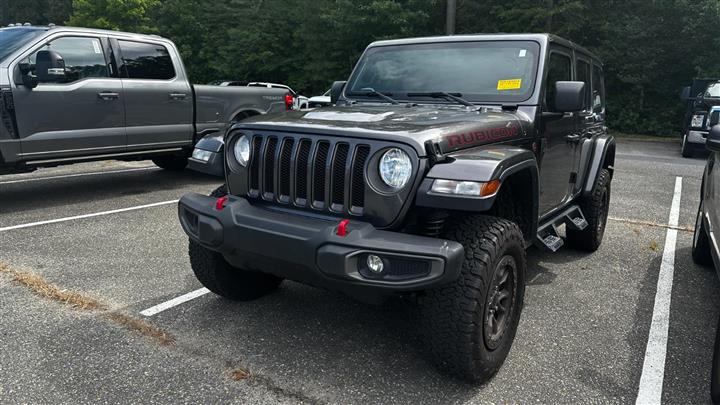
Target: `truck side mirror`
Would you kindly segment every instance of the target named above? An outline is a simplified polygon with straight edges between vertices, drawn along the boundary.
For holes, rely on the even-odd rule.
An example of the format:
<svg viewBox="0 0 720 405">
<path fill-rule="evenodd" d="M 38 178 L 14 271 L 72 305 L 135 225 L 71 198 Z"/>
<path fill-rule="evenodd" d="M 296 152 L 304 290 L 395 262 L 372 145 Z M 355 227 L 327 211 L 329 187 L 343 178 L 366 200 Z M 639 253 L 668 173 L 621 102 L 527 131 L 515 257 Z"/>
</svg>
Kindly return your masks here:
<svg viewBox="0 0 720 405">
<path fill-rule="evenodd" d="M 18 69 L 19 69 L 22 81 L 22 84 L 26 87 L 30 89 L 37 87 L 38 83 L 37 77 L 31 75 L 34 69 L 34 65 L 26 62 L 18 64 Z"/>
<path fill-rule="evenodd" d="M 686 101 L 690 99 L 690 93 L 691 89 L 690 86 L 685 86 L 687 87 L 683 87 L 680 94 L 680 98 L 682 101 Z"/>
<path fill-rule="evenodd" d="M 342 93 L 347 82 L 345 81 L 335 81 L 332 85 L 330 92 L 330 100 L 332 105 L 335 105 L 339 99 Z"/>
<path fill-rule="evenodd" d="M 716 125 L 711 128 L 706 140 L 706 148 L 713 152 L 720 152 L 720 125 Z"/>
<path fill-rule="evenodd" d="M 586 86 L 584 82 L 574 81 L 559 81 L 555 83 L 555 111 L 564 113 L 567 112 L 575 112 L 583 110 L 585 107 L 585 97 L 586 93 L 585 88 Z"/>
<path fill-rule="evenodd" d="M 65 64 L 64 60 L 60 54 L 52 50 L 42 50 L 37 53 L 36 58 L 35 70 L 38 82 L 55 82 L 62 81 L 65 77 Z"/>
<path fill-rule="evenodd" d="M 708 120 L 708 127 L 712 128 L 713 127 L 719 123 L 720 123 L 720 108 L 715 108 L 714 106 L 714 108 L 710 110 Z"/>
</svg>

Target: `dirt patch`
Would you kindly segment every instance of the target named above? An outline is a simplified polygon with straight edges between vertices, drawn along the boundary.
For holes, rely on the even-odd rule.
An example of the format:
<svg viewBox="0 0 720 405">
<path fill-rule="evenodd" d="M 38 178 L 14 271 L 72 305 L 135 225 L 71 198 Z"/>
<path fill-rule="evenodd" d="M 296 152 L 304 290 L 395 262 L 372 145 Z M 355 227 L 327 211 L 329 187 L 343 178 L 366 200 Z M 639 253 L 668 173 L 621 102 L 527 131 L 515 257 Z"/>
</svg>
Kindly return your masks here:
<svg viewBox="0 0 720 405">
<path fill-rule="evenodd" d="M 236 369 L 231 372 L 231 378 L 236 381 L 239 381 L 244 380 L 250 377 L 250 372 L 244 369 Z"/>
<path fill-rule="evenodd" d="M 171 345 L 175 342 L 175 338 L 169 333 L 156 327 L 141 319 L 118 313 L 109 313 L 105 316 L 112 322 L 129 330 L 134 331 L 144 336 L 152 338 L 162 345 L 166 346 Z"/>
</svg>

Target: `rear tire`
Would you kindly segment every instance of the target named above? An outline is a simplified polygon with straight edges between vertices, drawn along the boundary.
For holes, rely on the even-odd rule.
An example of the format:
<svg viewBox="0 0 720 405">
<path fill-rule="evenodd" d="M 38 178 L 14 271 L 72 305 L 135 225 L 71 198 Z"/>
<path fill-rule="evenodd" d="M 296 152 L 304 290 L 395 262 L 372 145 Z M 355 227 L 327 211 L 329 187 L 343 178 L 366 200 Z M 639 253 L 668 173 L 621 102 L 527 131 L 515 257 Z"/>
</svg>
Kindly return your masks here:
<svg viewBox="0 0 720 405">
<path fill-rule="evenodd" d="M 695 263 L 704 266 L 711 266 L 713 263 L 710 248 L 709 238 L 703 224 L 702 217 L 702 204 L 698 209 L 696 220 L 692 246 L 692 258 Z"/>
<path fill-rule="evenodd" d="M 593 252 L 599 248 L 603 238 L 607 220 L 610 197 L 610 172 L 606 169 L 602 169 L 597 178 L 596 182 L 590 195 L 582 198 L 580 202 L 580 207 L 589 225 L 582 230 L 567 229 L 565 242 L 567 246 L 575 249 Z"/>
<path fill-rule="evenodd" d="M 693 157 L 693 152 L 692 148 L 687 139 L 688 137 L 687 133 L 683 135 L 681 147 L 681 155 L 684 157 L 688 158 Z"/>
<path fill-rule="evenodd" d="M 523 235 L 516 224 L 501 218 L 477 215 L 458 218 L 456 223 L 450 226 L 443 237 L 461 243 L 465 250 L 465 259 L 459 276 L 454 282 L 428 292 L 419 299 L 420 320 L 424 342 L 435 362 L 440 368 L 459 378 L 475 382 L 486 382 L 499 370 L 508 354 L 515 336 L 524 298 L 526 261 Z"/>
<path fill-rule="evenodd" d="M 179 171 L 184 170 L 188 163 L 188 158 L 179 156 L 171 155 L 161 156 L 153 158 L 152 160 L 154 164 L 163 169 L 173 171 Z"/>
<path fill-rule="evenodd" d="M 191 240 L 189 244 L 189 256 L 192 269 L 199 281 L 209 290 L 218 295 L 234 301 L 247 301 L 257 299 L 270 293 L 279 287 L 283 279 L 272 275 L 246 270 L 232 266 L 218 253 L 210 250 Z M 220 197 L 228 194 L 225 185 L 219 187 L 210 194 L 211 197 Z"/>
</svg>

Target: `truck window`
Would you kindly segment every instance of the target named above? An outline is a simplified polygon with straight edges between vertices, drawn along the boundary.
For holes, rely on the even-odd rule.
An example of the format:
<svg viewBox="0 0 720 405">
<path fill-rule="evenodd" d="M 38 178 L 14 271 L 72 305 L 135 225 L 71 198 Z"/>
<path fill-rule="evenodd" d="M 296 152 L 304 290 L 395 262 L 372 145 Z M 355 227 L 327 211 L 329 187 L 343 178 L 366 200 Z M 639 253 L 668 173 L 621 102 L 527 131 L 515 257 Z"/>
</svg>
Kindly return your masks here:
<svg viewBox="0 0 720 405">
<path fill-rule="evenodd" d="M 61 83 L 70 83 L 89 78 L 102 78 L 109 77 L 109 74 L 103 49 L 99 38 L 81 37 L 61 37 L 51 41 L 45 46 L 38 50 L 52 50 L 58 52 L 63 58 L 65 62 L 65 77 L 57 82 Z M 29 63 L 34 64 L 36 60 L 37 51 L 28 58 Z"/>
<path fill-rule="evenodd" d="M 592 90 L 593 112 L 598 113 L 604 112 L 605 102 L 605 94 L 603 77 L 601 68 L 597 65 L 593 65 L 592 76 Z"/>
<path fill-rule="evenodd" d="M 559 81 L 571 81 L 571 61 L 570 57 L 564 54 L 556 52 L 551 52 L 547 68 L 548 69 L 546 87 L 545 108 L 553 112 L 555 108 L 555 83 Z"/>
<path fill-rule="evenodd" d="M 175 72 L 169 52 L 163 45 L 119 40 L 119 44 L 122 56 L 122 63 L 121 72 L 124 77 L 132 79 L 141 79 L 168 80 L 175 77 Z"/>
<path fill-rule="evenodd" d="M 584 82 L 586 86 L 585 91 L 585 110 L 589 110 L 591 105 L 591 70 L 590 63 L 584 60 L 577 59 L 576 62 L 576 80 Z"/>
</svg>

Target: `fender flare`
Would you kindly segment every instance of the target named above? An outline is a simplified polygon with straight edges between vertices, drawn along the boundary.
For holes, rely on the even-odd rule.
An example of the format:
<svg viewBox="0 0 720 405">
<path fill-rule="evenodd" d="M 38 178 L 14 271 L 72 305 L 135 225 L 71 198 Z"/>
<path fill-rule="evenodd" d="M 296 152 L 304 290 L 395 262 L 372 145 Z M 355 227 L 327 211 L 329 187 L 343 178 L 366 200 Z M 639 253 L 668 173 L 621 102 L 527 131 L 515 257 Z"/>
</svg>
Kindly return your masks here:
<svg viewBox="0 0 720 405">
<path fill-rule="evenodd" d="M 613 176 L 615 159 L 616 143 L 615 138 L 611 135 L 605 134 L 596 139 L 589 165 L 588 172 L 582 191 L 582 195 L 586 196 L 591 194 L 596 180 L 599 174 L 601 169 L 605 168 L 609 169 L 611 180 Z"/>
</svg>

